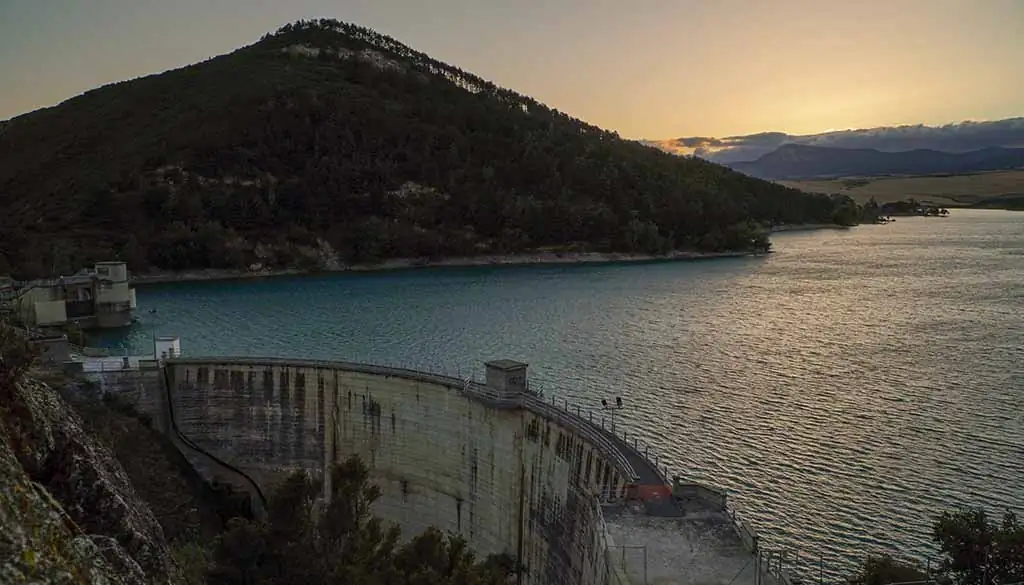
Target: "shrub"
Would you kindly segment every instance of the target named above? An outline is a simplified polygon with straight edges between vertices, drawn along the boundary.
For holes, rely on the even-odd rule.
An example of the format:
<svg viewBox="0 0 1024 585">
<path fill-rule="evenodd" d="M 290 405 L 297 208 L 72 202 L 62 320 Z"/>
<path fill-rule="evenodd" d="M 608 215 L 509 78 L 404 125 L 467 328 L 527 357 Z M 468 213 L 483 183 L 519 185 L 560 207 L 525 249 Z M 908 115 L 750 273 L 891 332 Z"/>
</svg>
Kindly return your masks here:
<svg viewBox="0 0 1024 585">
<path fill-rule="evenodd" d="M 38 357 L 38 349 L 32 346 L 25 335 L 18 329 L 9 323 L 0 321 L 0 388 L 9 388 L 21 380 L 26 372 L 35 364 Z"/>
</svg>

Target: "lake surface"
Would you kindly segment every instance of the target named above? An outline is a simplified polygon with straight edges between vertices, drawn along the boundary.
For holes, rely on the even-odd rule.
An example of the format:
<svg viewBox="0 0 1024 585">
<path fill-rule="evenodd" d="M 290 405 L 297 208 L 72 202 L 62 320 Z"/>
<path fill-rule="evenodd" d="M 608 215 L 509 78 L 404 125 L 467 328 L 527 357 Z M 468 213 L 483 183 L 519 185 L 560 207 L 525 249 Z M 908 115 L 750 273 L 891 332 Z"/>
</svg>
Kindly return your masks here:
<svg viewBox="0 0 1024 585">
<path fill-rule="evenodd" d="M 345 359 L 480 376 L 485 359 L 510 358 L 530 362 L 530 376 L 548 394 L 594 409 L 602 398 L 623 397 L 619 425 L 651 442 L 674 472 L 726 488 L 768 543 L 801 554 L 816 575 L 822 558 L 826 576 L 842 575 L 869 551 L 890 551 L 901 557 L 935 558 L 929 531 L 935 514 L 956 505 L 982 505 L 994 511 L 1024 507 L 1024 213 L 954 210 L 949 218 L 902 218 L 890 225 L 775 235 L 772 256 L 676 263 L 441 269 L 213 283 L 186 283 L 142 288 L 138 293 L 140 323 L 125 340 L 137 354 L 146 352 L 151 334 L 181 335 L 183 351 L 191 355 L 263 355 Z"/>
</svg>

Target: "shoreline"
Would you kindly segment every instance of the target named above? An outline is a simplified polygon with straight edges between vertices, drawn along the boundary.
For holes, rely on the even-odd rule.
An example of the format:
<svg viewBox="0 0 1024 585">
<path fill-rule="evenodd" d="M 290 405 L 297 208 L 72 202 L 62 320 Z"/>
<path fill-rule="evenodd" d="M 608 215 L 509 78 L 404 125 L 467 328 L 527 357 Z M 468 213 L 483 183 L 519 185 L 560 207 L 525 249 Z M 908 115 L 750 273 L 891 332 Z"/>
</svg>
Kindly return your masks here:
<svg viewBox="0 0 1024 585">
<path fill-rule="evenodd" d="M 835 224 L 788 224 L 774 227 L 770 229 L 770 233 L 779 233 L 805 231 L 828 230 L 846 230 L 857 226 L 846 226 Z M 870 224 L 857 224 L 860 225 L 872 225 Z"/>
<path fill-rule="evenodd" d="M 306 276 L 326 274 L 362 273 L 417 269 L 498 266 L 508 267 L 656 262 L 692 261 L 711 259 L 747 257 L 765 255 L 771 252 L 744 251 L 710 252 L 677 251 L 666 255 L 584 252 L 539 252 L 531 254 L 491 255 L 464 257 L 454 257 L 436 260 L 414 259 L 392 259 L 373 264 L 350 265 L 312 270 L 296 269 L 283 269 L 251 271 L 240 269 L 209 269 L 190 271 L 156 273 L 133 276 L 130 281 L 133 286 L 175 283 L 258 279 L 291 276 Z"/>
<path fill-rule="evenodd" d="M 132 276 L 131 285 L 136 286 L 176 283 L 239 280 L 331 274 L 375 272 L 424 268 L 448 268 L 494 266 L 534 266 L 688 261 L 759 256 L 772 253 L 751 250 L 718 252 L 677 251 L 662 255 L 591 252 L 541 252 L 503 255 L 499 254 L 447 258 L 435 260 L 416 258 L 389 259 L 374 264 L 343 265 L 317 269 L 286 268 L 269 270 L 219 269 L 210 269 L 176 272 L 161 272 Z M 851 227 L 832 224 L 793 224 L 776 226 L 770 229 L 771 233 L 832 229 L 845 230 Z"/>
</svg>

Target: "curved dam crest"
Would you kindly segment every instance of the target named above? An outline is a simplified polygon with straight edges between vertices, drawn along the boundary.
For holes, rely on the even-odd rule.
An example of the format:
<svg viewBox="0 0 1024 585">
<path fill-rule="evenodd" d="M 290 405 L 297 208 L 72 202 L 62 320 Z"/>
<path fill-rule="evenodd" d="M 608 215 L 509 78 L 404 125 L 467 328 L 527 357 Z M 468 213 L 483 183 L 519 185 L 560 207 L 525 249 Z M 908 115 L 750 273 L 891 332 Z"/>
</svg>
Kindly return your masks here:
<svg viewBox="0 0 1024 585">
<path fill-rule="evenodd" d="M 550 403 L 529 389 L 526 363 L 504 360 L 488 362 L 483 383 L 411 370 L 343 362 L 272 358 L 176 358 L 161 361 L 159 368 L 102 376 L 103 391 L 119 393 L 153 416 L 202 475 L 252 492 L 258 508 L 267 494 L 290 473 L 300 468 L 331 481 L 325 470 L 355 454 L 366 462 L 382 496 L 374 505 L 375 515 L 399 525 L 407 538 L 433 527 L 463 536 L 478 555 L 509 554 L 523 567 L 516 584 L 627 585 L 641 583 L 714 583 L 744 585 L 762 582 L 762 572 L 756 535 L 727 506 L 724 492 L 672 479 L 625 439 L 584 417 Z"/>
<path fill-rule="evenodd" d="M 639 479 L 629 460 L 600 429 L 531 395 L 526 385 L 526 364 L 504 360 L 488 363 L 486 385 L 418 372 L 336 362 L 240 358 L 169 359 L 165 368 L 178 429 L 193 442 L 244 472 L 267 491 L 296 468 L 318 473 L 356 453 L 370 466 L 372 479 L 382 490 L 374 513 L 401 526 L 407 537 L 431 527 L 463 535 L 480 555 L 507 553 L 521 560 L 531 583 L 609 583 L 605 554 L 609 544 L 598 499 L 623 499 Z M 219 466 L 197 461 L 203 472 L 213 476 L 224 473 Z"/>
</svg>

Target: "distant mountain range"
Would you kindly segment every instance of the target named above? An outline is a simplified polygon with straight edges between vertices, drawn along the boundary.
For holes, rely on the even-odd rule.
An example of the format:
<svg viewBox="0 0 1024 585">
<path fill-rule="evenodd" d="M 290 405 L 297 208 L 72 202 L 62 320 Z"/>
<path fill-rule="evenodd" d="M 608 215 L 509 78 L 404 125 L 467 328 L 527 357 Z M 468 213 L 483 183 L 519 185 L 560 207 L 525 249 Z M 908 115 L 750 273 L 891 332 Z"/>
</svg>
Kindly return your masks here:
<svg viewBox="0 0 1024 585">
<path fill-rule="evenodd" d="M 690 155 L 728 166 L 754 176 L 773 179 L 793 179 L 860 175 L 960 173 L 1023 167 L 1021 153 L 1024 148 L 1024 116 L 994 121 L 970 121 L 938 126 L 910 125 L 831 131 L 816 134 L 800 135 L 772 132 L 718 138 L 708 137 L 690 137 L 644 142 L 678 155 Z"/>
<path fill-rule="evenodd" d="M 900 152 L 884 152 L 874 149 L 832 148 L 796 144 L 785 144 L 755 160 L 724 163 L 729 167 L 754 177 L 772 180 L 784 180 L 862 176 L 903 175 L 921 175 L 976 172 L 1024 168 L 1024 148 L 1012 148 L 994 147 L 959 153 L 944 152 L 928 149 L 918 149 Z"/>
<path fill-rule="evenodd" d="M 691 155 L 722 164 L 744 161 L 753 161 L 783 145 L 790 143 L 829 148 L 874 149 L 884 152 L 899 152 L 923 149 L 955 153 L 968 152 L 991 147 L 1024 148 L 1024 116 L 993 121 L 970 121 L 938 126 L 911 125 L 828 131 L 816 134 L 797 135 L 778 132 L 770 132 L 722 137 L 687 137 L 664 140 L 645 141 L 649 144 L 675 154 Z"/>
</svg>

